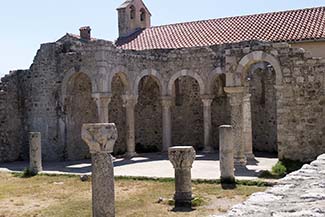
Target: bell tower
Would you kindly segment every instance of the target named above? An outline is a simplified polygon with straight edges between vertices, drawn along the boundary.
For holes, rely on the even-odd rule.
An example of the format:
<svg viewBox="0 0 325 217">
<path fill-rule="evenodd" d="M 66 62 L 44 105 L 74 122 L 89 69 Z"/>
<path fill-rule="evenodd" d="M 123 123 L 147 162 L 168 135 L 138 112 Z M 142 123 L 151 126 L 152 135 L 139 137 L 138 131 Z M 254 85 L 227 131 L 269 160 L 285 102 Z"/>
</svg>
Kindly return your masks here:
<svg viewBox="0 0 325 217">
<path fill-rule="evenodd" d="M 126 37 L 141 29 L 149 28 L 151 25 L 151 14 L 150 12 L 145 5 L 142 0 L 126 0 L 121 6 L 117 8 L 118 14 L 118 21 L 119 37 Z"/>
</svg>

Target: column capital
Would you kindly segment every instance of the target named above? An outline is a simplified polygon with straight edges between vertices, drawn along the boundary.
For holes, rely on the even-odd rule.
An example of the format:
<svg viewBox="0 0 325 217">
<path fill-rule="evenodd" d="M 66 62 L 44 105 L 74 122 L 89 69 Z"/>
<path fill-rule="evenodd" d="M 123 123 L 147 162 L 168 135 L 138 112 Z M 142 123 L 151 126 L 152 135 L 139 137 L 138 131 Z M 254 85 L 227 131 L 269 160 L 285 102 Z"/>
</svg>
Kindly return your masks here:
<svg viewBox="0 0 325 217">
<path fill-rule="evenodd" d="M 171 107 L 173 102 L 173 97 L 171 96 L 162 96 L 161 99 L 161 103 L 163 107 Z"/>
<path fill-rule="evenodd" d="M 126 107 L 135 107 L 135 104 L 136 106 L 138 100 L 138 96 L 136 95 L 122 95 L 123 102 L 123 106 Z"/>
<path fill-rule="evenodd" d="M 90 151 L 90 153 L 94 154 L 97 153 L 112 153 L 113 151 L 114 145 L 116 141 L 118 136 L 117 131 L 117 129 L 114 123 L 97 123 L 95 124 L 83 124 L 82 129 L 81 135 L 83 140 L 86 142 L 89 147 Z"/>
<path fill-rule="evenodd" d="M 112 96 L 113 95 L 109 92 L 94 92 L 93 94 L 92 92 L 92 97 L 96 99 L 103 98 L 111 98 Z"/>
<path fill-rule="evenodd" d="M 97 93 L 92 93 L 92 97 L 98 106 L 108 106 L 109 102 L 110 103 L 112 96 L 112 94 L 108 92 L 95 92 Z"/>
<path fill-rule="evenodd" d="M 243 98 L 243 102 L 248 102 L 246 103 L 250 102 L 251 98 L 251 94 L 247 93 L 249 94 L 244 94 Z"/>
<path fill-rule="evenodd" d="M 245 88 L 241 86 L 238 86 L 234 87 L 224 87 L 224 91 L 228 94 L 238 94 L 243 93 Z"/>
<path fill-rule="evenodd" d="M 190 169 L 196 157 L 196 153 L 193 147 L 191 146 L 176 146 L 168 149 L 169 160 L 170 160 L 172 164 L 175 169 Z"/>
<path fill-rule="evenodd" d="M 211 106 L 211 104 L 214 98 L 214 95 L 201 95 L 201 99 L 203 103 L 203 105 L 207 107 L 207 106 Z"/>
</svg>

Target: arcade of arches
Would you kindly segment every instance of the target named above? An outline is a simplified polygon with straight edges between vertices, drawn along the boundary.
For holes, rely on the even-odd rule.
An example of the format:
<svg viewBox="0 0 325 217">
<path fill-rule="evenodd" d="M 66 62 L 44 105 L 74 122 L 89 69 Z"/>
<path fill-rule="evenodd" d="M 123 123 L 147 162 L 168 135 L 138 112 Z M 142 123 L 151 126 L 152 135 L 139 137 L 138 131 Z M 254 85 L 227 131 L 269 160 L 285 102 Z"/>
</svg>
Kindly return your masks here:
<svg viewBox="0 0 325 217">
<path fill-rule="evenodd" d="M 217 74 L 212 81 L 211 94 L 201 94 L 200 85 L 196 78 L 190 75 L 178 76 L 173 82 L 170 96 L 162 96 L 162 82 L 154 76 L 148 75 L 143 76 L 138 82 L 137 95 L 130 95 L 129 79 L 124 72 L 117 73 L 113 76 L 111 85 L 112 91 L 109 95 L 93 94 L 92 101 L 91 82 L 87 75 L 80 73 L 72 77 L 67 90 L 66 104 L 67 122 L 66 126 L 67 134 L 66 150 L 68 159 L 77 159 L 89 157 L 87 147 L 80 138 L 81 123 L 94 122 L 98 119 L 102 122 L 107 121 L 115 123 L 119 132 L 119 136 L 113 152 L 118 155 L 125 154 L 132 156 L 137 152 L 149 152 L 166 151 L 168 147 L 175 145 L 190 145 L 200 151 L 209 152 L 218 151 L 219 145 L 219 136 L 218 129 L 220 125 L 232 124 L 232 115 L 241 114 L 242 121 L 241 132 L 234 135 L 246 143 L 237 146 L 237 160 L 242 163 L 246 162 L 246 159 L 253 158 L 253 149 L 257 151 L 277 152 L 276 110 L 275 86 L 275 73 L 271 65 L 265 62 L 260 62 L 249 66 L 244 80 L 243 87 L 233 88 L 226 88 L 226 74 Z M 74 152 L 77 154 L 68 154 Z"/>
</svg>

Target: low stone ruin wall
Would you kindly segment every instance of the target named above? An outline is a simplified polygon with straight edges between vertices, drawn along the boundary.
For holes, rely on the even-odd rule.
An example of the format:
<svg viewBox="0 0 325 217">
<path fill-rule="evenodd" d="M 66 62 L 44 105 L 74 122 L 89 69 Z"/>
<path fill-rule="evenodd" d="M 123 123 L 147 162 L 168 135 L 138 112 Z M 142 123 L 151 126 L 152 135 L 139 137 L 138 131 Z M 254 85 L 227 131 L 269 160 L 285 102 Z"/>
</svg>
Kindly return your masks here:
<svg viewBox="0 0 325 217">
<path fill-rule="evenodd" d="M 14 161 L 20 159 L 23 142 L 23 130 L 22 121 L 23 123 L 22 110 L 23 104 L 20 98 L 20 91 L 24 91 L 18 88 L 20 82 L 19 75 L 26 71 L 20 70 L 18 71 L 12 71 L 10 75 L 6 75 L 5 77 L 1 78 L 0 85 L 0 162 Z"/>
<path fill-rule="evenodd" d="M 323 154 L 309 165 L 305 165 L 299 170 L 288 175 L 284 178 L 280 180 L 279 184 L 271 188 L 264 192 L 255 193 L 246 201 L 241 204 L 235 206 L 226 214 L 222 217 L 296 217 L 300 216 L 321 217 L 325 217 L 325 154 Z"/>
</svg>

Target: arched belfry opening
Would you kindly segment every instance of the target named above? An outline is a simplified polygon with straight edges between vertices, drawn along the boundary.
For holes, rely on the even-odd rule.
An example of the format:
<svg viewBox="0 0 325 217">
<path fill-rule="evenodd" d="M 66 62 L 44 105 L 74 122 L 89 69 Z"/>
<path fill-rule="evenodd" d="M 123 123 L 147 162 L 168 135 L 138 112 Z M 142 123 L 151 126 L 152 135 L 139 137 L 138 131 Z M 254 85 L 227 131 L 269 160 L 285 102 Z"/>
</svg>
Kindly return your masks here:
<svg viewBox="0 0 325 217">
<path fill-rule="evenodd" d="M 138 98 L 137 103 L 135 107 L 135 135 L 136 151 L 137 153 L 150 152 L 157 152 L 162 150 L 162 120 L 161 116 L 162 112 L 161 97 L 161 88 L 157 79 L 153 76 L 149 75 L 142 77 L 138 85 Z"/>
<path fill-rule="evenodd" d="M 270 152 L 277 153 L 277 116 L 276 93 L 275 84 L 276 86 L 276 74 L 273 66 L 269 63 L 264 61 L 260 61 L 251 65 L 248 69 L 245 78 L 245 93 L 250 95 L 251 114 L 252 128 L 252 134 L 253 150 L 255 151 Z"/>
<path fill-rule="evenodd" d="M 69 160 L 75 160 L 86 159 L 90 158 L 89 148 L 86 143 L 82 140 L 81 135 L 81 128 L 84 123 L 96 123 L 98 118 L 96 104 L 92 97 L 92 87 L 90 78 L 84 73 L 77 73 L 69 79 L 67 84 L 66 91 L 66 95 L 64 101 L 64 111 L 66 115 L 66 136 L 64 148 L 63 158 Z"/>
<path fill-rule="evenodd" d="M 118 18 L 119 38 L 121 38 L 126 37 L 131 35 L 142 30 L 150 27 L 151 25 L 151 14 L 150 12 L 142 0 L 127 0 L 121 5 L 117 8 L 118 14 Z"/>
</svg>

